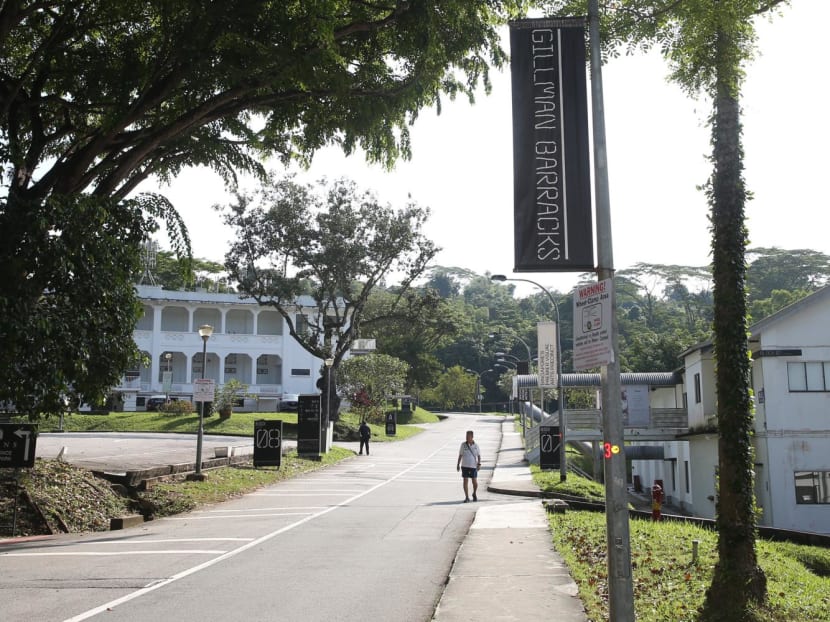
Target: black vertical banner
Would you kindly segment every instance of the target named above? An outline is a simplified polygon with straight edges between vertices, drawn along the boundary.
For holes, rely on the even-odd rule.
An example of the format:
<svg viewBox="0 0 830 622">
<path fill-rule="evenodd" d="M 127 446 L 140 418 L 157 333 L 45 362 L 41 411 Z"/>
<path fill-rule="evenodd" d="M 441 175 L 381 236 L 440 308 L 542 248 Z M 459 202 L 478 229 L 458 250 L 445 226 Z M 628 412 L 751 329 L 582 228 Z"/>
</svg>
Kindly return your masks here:
<svg viewBox="0 0 830 622">
<path fill-rule="evenodd" d="M 584 19 L 521 19 L 510 23 L 511 67 L 513 115 L 515 272 L 585 271 L 593 269 L 593 234 L 591 201 Z"/>
<path fill-rule="evenodd" d="M 299 456 L 319 458 L 321 451 L 321 395 L 298 395 L 298 402 L 297 451 Z"/>
</svg>

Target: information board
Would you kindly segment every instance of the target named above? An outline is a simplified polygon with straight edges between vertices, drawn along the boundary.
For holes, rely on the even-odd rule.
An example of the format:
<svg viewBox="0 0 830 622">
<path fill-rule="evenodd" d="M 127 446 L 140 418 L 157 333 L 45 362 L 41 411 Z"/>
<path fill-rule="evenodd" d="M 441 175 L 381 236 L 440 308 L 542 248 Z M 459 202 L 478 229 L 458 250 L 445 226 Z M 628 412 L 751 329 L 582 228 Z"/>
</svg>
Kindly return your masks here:
<svg viewBox="0 0 830 622">
<path fill-rule="evenodd" d="M 395 411 L 390 411 L 386 413 L 385 427 L 387 436 L 396 436 L 396 415 Z"/>
<path fill-rule="evenodd" d="M 254 420 L 254 444 L 253 461 L 254 467 L 267 466 L 275 466 L 279 468 L 281 465 L 282 445 L 281 447 L 283 423 L 281 420 Z"/>
<path fill-rule="evenodd" d="M 9 424 L 0 424 L 0 468 L 30 468 L 34 466 L 36 445 L 36 431 L 37 427 L 33 424 L 19 424 L 15 423 Z"/>
<path fill-rule="evenodd" d="M 540 425 L 539 430 L 540 460 L 539 465 L 541 470 L 555 470 L 560 468 L 560 453 L 561 435 L 559 426 L 553 426 Z"/>
<path fill-rule="evenodd" d="M 614 363 L 614 353 L 610 337 L 611 320 L 613 311 L 611 307 L 612 279 L 606 279 L 598 282 L 577 287 L 574 297 L 573 325 L 574 329 L 573 350 L 573 366 L 575 371 L 586 370 Z"/>
<path fill-rule="evenodd" d="M 317 395 L 298 395 L 298 416 L 297 447 L 298 455 L 308 457 L 319 457 L 321 450 L 321 397 Z"/>
<path fill-rule="evenodd" d="M 193 383 L 193 392 L 194 390 L 193 399 L 194 403 L 214 402 L 215 382 L 213 379 L 196 379 Z"/>
</svg>

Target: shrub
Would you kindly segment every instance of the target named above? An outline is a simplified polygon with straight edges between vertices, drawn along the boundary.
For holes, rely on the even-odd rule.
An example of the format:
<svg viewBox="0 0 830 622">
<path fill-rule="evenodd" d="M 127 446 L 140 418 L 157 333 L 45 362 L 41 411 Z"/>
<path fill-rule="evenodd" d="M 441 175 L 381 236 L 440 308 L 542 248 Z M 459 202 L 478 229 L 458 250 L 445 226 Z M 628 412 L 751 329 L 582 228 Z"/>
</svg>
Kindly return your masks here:
<svg viewBox="0 0 830 622">
<path fill-rule="evenodd" d="M 172 414 L 189 414 L 195 411 L 191 401 L 177 400 L 159 405 L 159 411 L 162 412 Z"/>
</svg>

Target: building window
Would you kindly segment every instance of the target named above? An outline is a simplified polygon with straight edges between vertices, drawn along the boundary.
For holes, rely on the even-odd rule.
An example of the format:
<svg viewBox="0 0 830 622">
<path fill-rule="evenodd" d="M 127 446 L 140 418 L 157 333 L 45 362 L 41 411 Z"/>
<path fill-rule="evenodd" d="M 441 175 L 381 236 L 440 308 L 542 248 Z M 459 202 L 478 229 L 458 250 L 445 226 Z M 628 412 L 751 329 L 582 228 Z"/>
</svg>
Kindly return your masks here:
<svg viewBox="0 0 830 622">
<path fill-rule="evenodd" d="M 676 481 L 677 471 L 677 463 L 675 459 L 672 459 L 670 465 L 671 469 L 672 489 L 673 492 L 677 491 L 677 485 Z"/>
<path fill-rule="evenodd" d="M 796 501 L 797 504 L 830 504 L 830 471 L 801 471 L 794 474 L 795 481 Z"/>
<path fill-rule="evenodd" d="M 694 374 L 694 383 L 695 403 L 701 403 L 701 378 L 699 373 Z"/>
<path fill-rule="evenodd" d="M 311 372 L 311 370 L 310 369 L 306 369 L 292 368 L 291 371 L 291 375 L 294 376 L 310 376 Z"/>
<path fill-rule="evenodd" d="M 826 392 L 830 386 L 830 363 L 818 362 L 791 362 L 787 364 L 788 384 L 790 392 Z"/>
<path fill-rule="evenodd" d="M 690 475 L 689 460 L 684 461 L 685 473 L 685 482 L 686 494 L 690 493 Z"/>
<path fill-rule="evenodd" d="M 306 335 L 309 331 L 309 319 L 308 315 L 302 314 L 295 314 L 295 330 L 298 335 Z"/>
</svg>

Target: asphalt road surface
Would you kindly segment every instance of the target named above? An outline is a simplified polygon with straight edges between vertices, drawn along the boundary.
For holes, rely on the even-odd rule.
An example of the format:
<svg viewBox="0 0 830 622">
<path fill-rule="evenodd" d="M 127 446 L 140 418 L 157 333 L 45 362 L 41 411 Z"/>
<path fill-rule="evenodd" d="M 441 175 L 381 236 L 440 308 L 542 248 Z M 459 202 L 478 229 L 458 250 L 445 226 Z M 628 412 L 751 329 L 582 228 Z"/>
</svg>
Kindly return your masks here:
<svg viewBox="0 0 830 622">
<path fill-rule="evenodd" d="M 37 458 L 55 458 L 63 451 L 65 460 L 77 466 L 97 471 L 112 471 L 117 472 L 146 469 L 158 466 L 190 462 L 195 464 L 197 436 L 193 434 L 133 433 L 93 433 L 68 432 L 64 433 L 42 433 L 37 436 L 36 453 Z M 253 454 L 253 437 L 203 435 L 203 454 L 204 460 L 215 456 L 215 448 L 222 447 L 233 449 L 235 455 Z M 296 441 L 286 441 L 286 445 L 296 445 Z"/>
<path fill-rule="evenodd" d="M 425 621 L 431 619 L 454 558 L 478 507 L 503 502 L 485 492 L 500 441 L 500 416 L 454 415 L 408 441 L 372 444 L 370 456 L 358 456 L 331 467 L 269 487 L 236 500 L 118 532 L 65 536 L 0 548 L 0 618 L 5 621 L 77 621 L 91 619 L 113 621 L 279 620 L 294 621 Z M 478 503 L 463 503 L 461 480 L 455 469 L 457 451 L 467 429 L 473 429 L 484 454 Z"/>
</svg>

